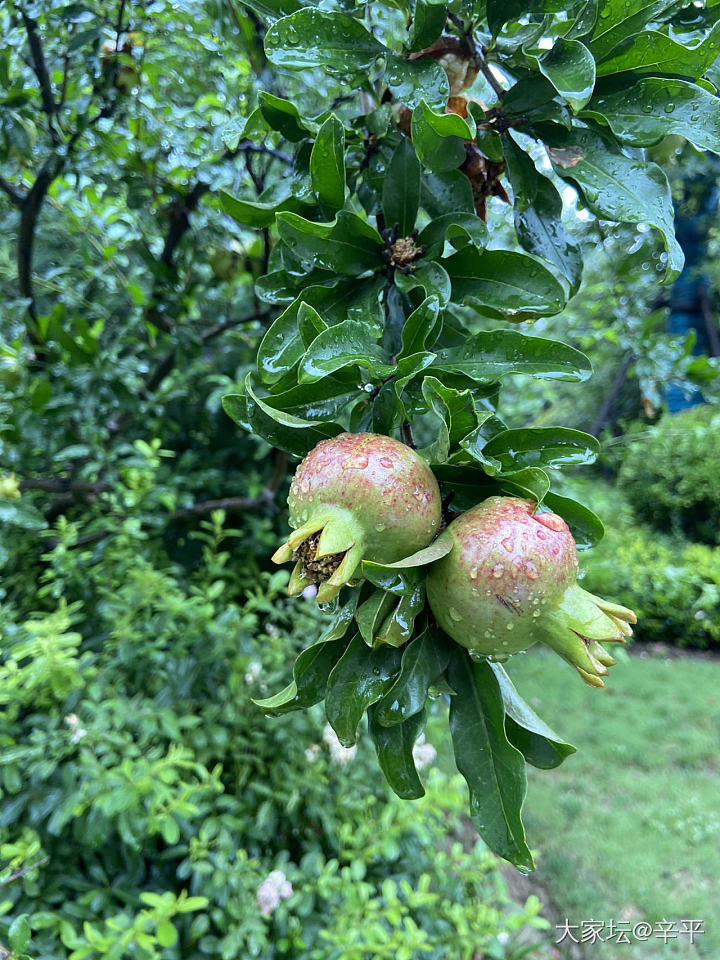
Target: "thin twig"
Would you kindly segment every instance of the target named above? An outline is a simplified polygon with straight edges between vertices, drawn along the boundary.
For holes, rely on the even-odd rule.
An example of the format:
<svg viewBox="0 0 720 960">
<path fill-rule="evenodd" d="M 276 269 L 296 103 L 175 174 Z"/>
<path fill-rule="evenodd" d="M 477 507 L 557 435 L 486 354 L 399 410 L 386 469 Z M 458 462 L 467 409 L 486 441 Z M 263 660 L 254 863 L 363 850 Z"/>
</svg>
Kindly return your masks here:
<svg viewBox="0 0 720 960">
<path fill-rule="evenodd" d="M 0 880 L 0 887 L 5 886 L 14 881 L 23 878 L 33 870 L 42 866 L 49 862 L 49 855 L 39 861 L 21 870 L 14 872 L 7 878 L 3 880 Z"/>
<path fill-rule="evenodd" d="M 29 16 L 23 10 L 22 17 L 25 28 L 31 55 L 31 65 L 39 84 L 43 109 L 48 118 L 48 126 L 51 137 L 55 144 L 59 144 L 59 136 L 53 125 L 53 117 L 57 111 L 57 107 L 38 29 L 38 24 L 36 20 Z"/>
<path fill-rule="evenodd" d="M 0 189 L 7 194 L 7 195 L 15 206 L 21 206 L 26 199 L 24 194 L 6 180 L 4 177 L 0 176 Z"/>
</svg>

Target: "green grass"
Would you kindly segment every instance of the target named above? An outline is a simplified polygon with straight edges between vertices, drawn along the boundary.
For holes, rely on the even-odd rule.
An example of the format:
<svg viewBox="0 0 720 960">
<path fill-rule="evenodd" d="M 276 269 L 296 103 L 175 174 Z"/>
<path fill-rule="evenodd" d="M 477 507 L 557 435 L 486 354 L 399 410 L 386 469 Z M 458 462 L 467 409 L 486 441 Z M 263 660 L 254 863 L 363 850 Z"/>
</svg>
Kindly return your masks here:
<svg viewBox="0 0 720 960">
<path fill-rule="evenodd" d="M 555 771 L 529 770 L 529 789 L 524 814 L 530 844 L 537 855 L 537 880 L 547 889 L 562 917 L 578 924 L 584 919 L 647 921 L 704 919 L 706 934 L 698 937 L 693 952 L 679 945 L 686 937 L 665 946 L 658 938 L 632 947 L 609 944 L 585 945 L 584 955 L 601 960 L 618 957 L 645 960 L 682 956 L 720 957 L 720 661 L 624 657 L 613 669 L 605 690 L 596 691 L 582 683 L 576 672 L 550 653 L 534 650 L 510 660 L 507 670 L 523 695 L 546 721 L 579 749 Z"/>
</svg>

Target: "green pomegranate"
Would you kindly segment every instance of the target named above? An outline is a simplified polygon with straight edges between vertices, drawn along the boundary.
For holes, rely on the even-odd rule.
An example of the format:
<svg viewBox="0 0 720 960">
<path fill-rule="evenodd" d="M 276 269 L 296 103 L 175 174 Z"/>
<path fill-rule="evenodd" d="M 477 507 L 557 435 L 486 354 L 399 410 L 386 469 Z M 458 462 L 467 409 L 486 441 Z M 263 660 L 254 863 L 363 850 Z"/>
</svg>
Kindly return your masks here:
<svg viewBox="0 0 720 960">
<path fill-rule="evenodd" d="M 437 481 L 424 460 L 407 445 L 386 436 L 368 433 L 343 433 L 336 437 L 321 441 L 299 465 L 292 482 L 288 499 L 290 522 L 294 531 L 272 557 L 276 564 L 296 560 L 287 591 L 293 596 L 312 583 L 319 583 L 317 602 L 330 601 L 345 583 L 359 577 L 361 561 L 365 559 L 386 563 L 394 562 L 428 545 L 439 529 L 441 518 L 441 499 Z"/>
<path fill-rule="evenodd" d="M 577 585 L 577 548 L 564 519 L 552 513 L 536 513 L 533 501 L 497 496 L 488 499 L 456 518 L 441 536 L 452 541 L 451 551 L 431 566 L 427 578 L 427 599 L 440 628 L 474 655 L 501 661 L 541 640 L 549 645 L 578 670 L 587 683 L 600 687 L 614 660 L 598 642 L 624 642 L 637 618 L 632 611 L 594 596 Z"/>
</svg>

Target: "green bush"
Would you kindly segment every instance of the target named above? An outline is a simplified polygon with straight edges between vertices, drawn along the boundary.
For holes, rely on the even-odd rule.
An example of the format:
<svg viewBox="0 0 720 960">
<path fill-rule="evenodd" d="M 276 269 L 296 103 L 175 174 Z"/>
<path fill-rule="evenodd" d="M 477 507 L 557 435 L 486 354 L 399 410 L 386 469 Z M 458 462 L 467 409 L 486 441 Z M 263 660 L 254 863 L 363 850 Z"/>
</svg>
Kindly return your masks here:
<svg viewBox="0 0 720 960">
<path fill-rule="evenodd" d="M 646 526 L 630 523 L 610 526 L 601 544 L 583 558 L 584 575 L 583 586 L 592 592 L 610 597 L 632 608 L 638 615 L 637 638 L 642 641 L 662 642 L 679 646 L 706 648 L 720 645 L 720 549 L 662 536 Z"/>
<path fill-rule="evenodd" d="M 427 797 L 416 805 L 388 798 L 366 745 L 345 751 L 324 727 L 322 712 L 296 713 L 270 724 L 250 700 L 286 680 L 290 662 L 320 615 L 313 604 L 285 598 L 286 574 L 254 570 L 218 511 L 195 534 L 200 558 L 192 570 L 174 563 L 138 523 L 126 517 L 101 544 L 80 546 L 77 526 L 62 520 L 52 531 L 58 542 L 45 554 L 45 572 L 36 579 L 33 613 L 6 598 L 0 610 L 0 886 L 0 942 L 46 959 L 243 957 L 363 960 L 367 957 L 471 958 L 479 949 L 494 957 L 516 957 L 531 928 L 545 928 L 534 899 L 521 909 L 510 906 L 493 856 L 479 843 L 467 847 L 458 842 L 465 791 L 434 768 L 429 772 Z M 23 533 L 7 540 L 11 552 Z"/>
<path fill-rule="evenodd" d="M 715 406 L 703 405 L 681 413 L 664 416 L 658 424 L 636 439 L 629 449 L 621 468 L 619 478 L 621 488 L 632 504 L 639 518 L 648 522 L 660 531 L 681 534 L 691 539 L 711 544 L 720 544 L 720 472 L 717 467 L 717 453 L 720 449 L 720 412 Z"/>
</svg>

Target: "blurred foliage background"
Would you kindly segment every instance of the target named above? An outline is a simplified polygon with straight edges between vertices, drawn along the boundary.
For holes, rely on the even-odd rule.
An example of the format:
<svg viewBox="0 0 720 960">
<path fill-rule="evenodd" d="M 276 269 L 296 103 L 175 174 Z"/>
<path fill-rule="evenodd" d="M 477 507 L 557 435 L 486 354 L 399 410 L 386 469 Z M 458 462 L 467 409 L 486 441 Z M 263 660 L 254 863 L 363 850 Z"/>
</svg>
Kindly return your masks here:
<svg viewBox="0 0 720 960">
<path fill-rule="evenodd" d="M 286 573 L 271 572 L 268 560 L 284 524 L 283 505 L 292 463 L 261 441 L 237 431 L 222 411 L 219 398 L 242 382 L 273 312 L 253 296 L 253 281 L 266 272 L 273 241 L 271 228 L 245 231 L 221 212 L 217 189 L 263 192 L 282 179 L 289 160 L 270 138 L 260 147 L 240 138 L 238 119 L 248 115 L 261 88 L 324 105 L 338 97 L 325 77 L 275 74 L 264 61 L 261 23 L 252 9 L 228 0 L 74 3 L 44 0 L 0 7 L 0 600 L 0 943 L 42 958 L 128 957 L 399 958 L 556 956 L 537 898 L 511 897 L 495 860 L 467 833 L 462 789 L 425 744 L 428 796 L 414 805 L 391 799 L 365 752 L 339 748 L 318 713 L 268 722 L 249 700 L 286 681 L 289 665 L 319 616 L 310 602 L 286 600 Z M 711 649 L 720 645 L 720 603 L 718 358 L 693 332 L 667 332 L 671 299 L 658 297 L 659 256 L 646 229 L 610 226 L 594 220 L 566 187 L 567 224 L 592 253 L 582 288 L 562 316 L 536 322 L 535 332 L 567 341 L 591 354 L 597 372 L 588 386 L 531 381 L 506 388 L 502 401 L 517 423 L 540 426 L 558 421 L 602 436 L 604 455 L 593 473 L 567 479 L 606 520 L 607 539 L 584 559 L 585 586 L 637 609 L 640 643 Z M 697 201 L 687 183 L 713 189 L 716 172 L 704 154 L 672 142 L 660 157 L 673 181 L 680 211 Z M 712 324 L 720 283 L 717 222 L 705 217 L 701 261 Z M 487 216 L 494 237 L 507 232 L 506 208 L 493 198 Z M 669 389 L 695 406 L 687 412 L 665 412 Z M 568 864 L 549 864 L 542 881 L 551 885 Z"/>
</svg>

